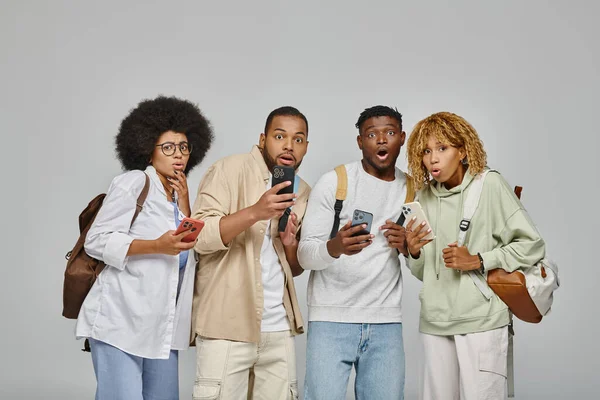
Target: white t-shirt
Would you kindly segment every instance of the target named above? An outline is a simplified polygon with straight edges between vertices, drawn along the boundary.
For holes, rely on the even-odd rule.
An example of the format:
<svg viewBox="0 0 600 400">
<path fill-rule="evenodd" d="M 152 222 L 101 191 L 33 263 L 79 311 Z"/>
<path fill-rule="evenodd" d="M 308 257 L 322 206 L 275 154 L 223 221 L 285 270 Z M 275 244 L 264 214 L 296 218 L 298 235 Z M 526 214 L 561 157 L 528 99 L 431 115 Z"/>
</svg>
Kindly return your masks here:
<svg viewBox="0 0 600 400">
<path fill-rule="evenodd" d="M 263 317 L 261 327 L 261 332 L 266 332 L 285 331 L 290 329 L 288 318 L 283 304 L 283 300 L 285 280 L 284 273 L 277 254 L 275 250 L 270 232 L 271 222 L 269 222 L 266 231 L 261 250 L 260 260 L 262 268 L 262 278 L 264 301 Z M 271 185 L 269 183 L 266 189 L 270 189 Z"/>
</svg>

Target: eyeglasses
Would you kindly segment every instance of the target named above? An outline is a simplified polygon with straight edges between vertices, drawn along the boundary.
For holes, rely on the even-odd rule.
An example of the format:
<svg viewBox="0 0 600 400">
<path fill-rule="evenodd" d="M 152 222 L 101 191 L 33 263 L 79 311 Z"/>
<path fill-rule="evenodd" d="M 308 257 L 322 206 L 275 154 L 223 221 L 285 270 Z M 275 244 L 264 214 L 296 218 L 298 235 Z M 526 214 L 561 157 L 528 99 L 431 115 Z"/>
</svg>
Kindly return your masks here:
<svg viewBox="0 0 600 400">
<path fill-rule="evenodd" d="M 180 151 L 183 155 L 189 155 L 192 150 L 192 146 L 187 142 L 181 142 L 177 144 L 172 142 L 166 142 L 155 146 L 157 147 L 161 147 L 162 153 L 166 156 L 171 156 L 175 154 L 177 147 Z"/>
</svg>

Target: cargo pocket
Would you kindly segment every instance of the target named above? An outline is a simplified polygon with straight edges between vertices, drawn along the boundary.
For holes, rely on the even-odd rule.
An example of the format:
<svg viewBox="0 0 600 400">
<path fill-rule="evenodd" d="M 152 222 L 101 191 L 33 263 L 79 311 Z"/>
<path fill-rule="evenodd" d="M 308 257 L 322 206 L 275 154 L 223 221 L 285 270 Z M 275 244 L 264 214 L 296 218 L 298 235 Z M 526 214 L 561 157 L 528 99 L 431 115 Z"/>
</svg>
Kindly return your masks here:
<svg viewBox="0 0 600 400">
<path fill-rule="evenodd" d="M 292 400 L 297 400 L 299 399 L 298 392 L 298 385 L 297 381 L 292 381 L 290 384 L 290 395 L 289 399 Z"/>
<path fill-rule="evenodd" d="M 193 390 L 193 400 L 217 400 L 221 398 L 220 394 L 221 390 L 221 380 L 209 379 L 196 379 Z"/>
<path fill-rule="evenodd" d="M 500 375 L 506 378 L 507 376 L 507 364 L 506 355 L 503 354 L 483 352 L 485 353 L 479 353 L 479 370 L 482 372 L 488 372 Z"/>
<path fill-rule="evenodd" d="M 478 387 L 478 394 L 477 398 L 480 400 L 489 400 L 501 398 L 504 398 L 506 394 L 507 374 L 507 362 L 506 355 L 499 352 L 495 352 L 491 353 L 487 352 L 479 352 L 479 371 L 482 373 L 479 378 Z"/>
</svg>

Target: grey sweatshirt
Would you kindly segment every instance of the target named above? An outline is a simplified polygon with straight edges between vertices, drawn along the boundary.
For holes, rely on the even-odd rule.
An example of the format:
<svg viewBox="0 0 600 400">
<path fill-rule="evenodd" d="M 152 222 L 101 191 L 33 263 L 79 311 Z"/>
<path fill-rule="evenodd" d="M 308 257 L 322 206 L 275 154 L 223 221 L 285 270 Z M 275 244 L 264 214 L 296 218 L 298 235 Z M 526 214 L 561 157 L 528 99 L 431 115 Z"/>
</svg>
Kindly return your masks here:
<svg viewBox="0 0 600 400">
<path fill-rule="evenodd" d="M 337 186 L 337 176 L 334 170 L 322 176 L 311 191 L 303 223 L 298 253 L 300 263 L 304 269 L 311 270 L 308 286 L 309 321 L 321 321 L 355 323 L 396 323 L 402 320 L 401 310 L 402 288 L 401 261 L 404 257 L 389 245 L 380 228 L 389 219 L 395 222 L 400 215 L 400 211 L 406 195 L 406 180 L 402 171 L 396 168 L 396 179 L 391 182 L 383 181 L 365 172 L 360 161 L 346 164 L 348 179 L 348 191 L 340 216 L 340 228 L 351 219 L 355 208 L 374 214 L 371 233 L 375 235 L 372 244 L 357 254 L 350 256 L 342 255 L 337 259 L 330 256 L 326 246 L 334 219 L 335 194 Z"/>
</svg>

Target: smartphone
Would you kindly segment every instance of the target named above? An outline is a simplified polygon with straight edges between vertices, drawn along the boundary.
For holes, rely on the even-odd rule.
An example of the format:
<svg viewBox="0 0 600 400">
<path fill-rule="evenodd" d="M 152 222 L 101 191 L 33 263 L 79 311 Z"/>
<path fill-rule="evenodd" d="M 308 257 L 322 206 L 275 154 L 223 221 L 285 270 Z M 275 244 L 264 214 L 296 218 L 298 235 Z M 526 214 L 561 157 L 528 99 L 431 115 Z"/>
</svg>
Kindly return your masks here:
<svg viewBox="0 0 600 400">
<path fill-rule="evenodd" d="M 272 183 L 272 187 L 278 184 L 286 181 L 290 181 L 292 183 L 290 185 L 282 189 L 277 192 L 278 195 L 285 194 L 290 194 L 294 193 L 295 170 L 293 167 L 285 166 L 275 166 L 273 169 Z M 291 211 L 291 209 L 287 208 L 282 216 L 279 221 L 278 227 L 278 231 L 281 232 L 285 231 Z"/>
<path fill-rule="evenodd" d="M 274 166 L 273 169 L 272 183 L 272 187 L 278 184 L 290 180 L 291 184 L 277 192 L 278 195 L 285 194 L 290 194 L 294 193 L 295 174 L 295 170 L 293 167 L 285 166 Z"/>
<path fill-rule="evenodd" d="M 425 226 L 421 229 L 431 229 L 431 226 L 419 202 L 411 202 L 403 205 L 401 215 L 397 223 L 405 227 L 415 216 L 416 218 L 414 222 L 412 226 L 414 231 L 424 220 Z M 424 237 L 423 240 L 432 240 L 436 238 L 432 230 L 431 232 Z"/>
<path fill-rule="evenodd" d="M 367 224 L 366 228 L 351 236 L 357 236 L 366 235 L 370 233 L 372 223 L 373 219 L 373 214 L 362 210 L 355 209 L 353 214 L 352 223 L 352 228 L 358 225 Z"/>
<path fill-rule="evenodd" d="M 181 222 L 176 230 L 175 235 L 177 235 L 187 230 L 192 231 L 181 240 L 184 242 L 192 242 L 196 240 L 200 232 L 204 226 L 204 221 L 196 220 L 191 218 L 185 217 Z"/>
</svg>

